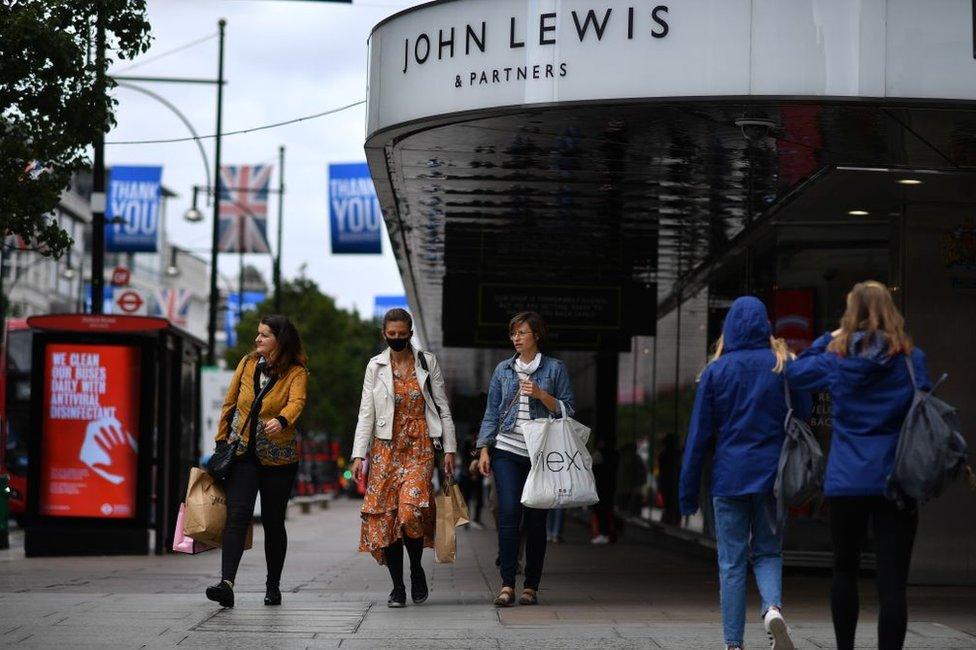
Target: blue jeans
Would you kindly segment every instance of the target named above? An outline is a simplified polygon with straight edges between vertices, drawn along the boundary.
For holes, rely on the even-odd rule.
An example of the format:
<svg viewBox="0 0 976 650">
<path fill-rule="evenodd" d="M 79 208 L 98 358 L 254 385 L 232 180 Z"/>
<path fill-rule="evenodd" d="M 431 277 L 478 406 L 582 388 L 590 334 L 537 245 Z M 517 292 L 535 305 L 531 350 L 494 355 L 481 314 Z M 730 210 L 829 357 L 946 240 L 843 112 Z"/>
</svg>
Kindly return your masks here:
<svg viewBox="0 0 976 650">
<path fill-rule="evenodd" d="M 762 601 L 762 616 L 771 607 L 781 607 L 782 593 L 782 539 L 774 530 L 775 502 L 771 492 L 730 497 L 713 496 L 718 556 L 721 603 L 725 640 L 726 645 L 742 644 L 745 626 L 747 565 L 751 563 Z"/>
<path fill-rule="evenodd" d="M 520 524 L 524 525 L 525 539 L 525 588 L 538 589 L 541 578 L 546 549 L 546 510 L 523 507 L 520 501 L 525 482 L 531 467 L 531 459 L 496 448 L 491 455 L 491 468 L 493 472 L 498 503 L 498 535 L 500 570 L 503 586 L 514 588 L 520 534 Z"/>
<path fill-rule="evenodd" d="M 551 537 L 561 537 L 563 527 L 565 511 L 561 508 L 556 508 L 548 511 L 547 522 L 547 535 Z"/>
</svg>

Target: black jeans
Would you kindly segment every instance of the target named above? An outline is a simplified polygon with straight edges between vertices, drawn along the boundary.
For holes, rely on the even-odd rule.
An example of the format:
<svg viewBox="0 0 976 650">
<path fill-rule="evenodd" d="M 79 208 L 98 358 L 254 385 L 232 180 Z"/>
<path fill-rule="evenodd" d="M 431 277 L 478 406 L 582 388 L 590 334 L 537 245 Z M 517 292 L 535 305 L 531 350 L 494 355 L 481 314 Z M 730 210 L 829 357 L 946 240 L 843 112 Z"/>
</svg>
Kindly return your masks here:
<svg viewBox="0 0 976 650">
<path fill-rule="evenodd" d="M 861 554 L 870 520 L 872 527 L 877 564 L 876 579 L 879 601 L 878 650 L 899 650 L 903 647 L 907 623 L 906 584 L 918 518 L 917 509 L 913 503 L 902 510 L 882 496 L 844 496 L 829 498 L 831 534 L 834 552 L 833 583 L 831 593 L 831 608 L 838 650 L 853 650 L 859 611 L 859 601 L 857 581 Z"/>
<path fill-rule="evenodd" d="M 287 536 L 285 526 L 285 515 L 298 467 L 297 463 L 283 466 L 270 467 L 262 465 L 252 457 L 236 460 L 225 483 L 228 504 L 228 516 L 223 538 L 222 557 L 222 579 L 234 582 L 244 549 L 246 534 L 253 515 L 257 494 L 261 494 L 261 518 L 265 535 L 265 554 L 267 566 L 267 586 L 279 586 L 287 548 Z"/>
<path fill-rule="evenodd" d="M 524 587 L 538 590 L 546 551 L 546 523 L 548 510 L 523 507 L 520 499 L 531 465 L 531 459 L 496 448 L 492 453 L 491 464 L 498 501 L 498 530 L 500 569 L 503 586 L 515 588 L 516 565 L 520 543 L 520 521 L 524 526 L 526 562 Z"/>
</svg>

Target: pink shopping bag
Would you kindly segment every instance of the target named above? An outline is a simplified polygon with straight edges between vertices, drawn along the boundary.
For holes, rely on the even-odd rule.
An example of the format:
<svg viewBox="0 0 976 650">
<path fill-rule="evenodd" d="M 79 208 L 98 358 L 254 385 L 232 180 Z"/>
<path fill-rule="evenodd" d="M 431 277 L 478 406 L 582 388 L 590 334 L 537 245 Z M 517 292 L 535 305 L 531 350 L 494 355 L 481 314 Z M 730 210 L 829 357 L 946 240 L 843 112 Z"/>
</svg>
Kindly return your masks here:
<svg viewBox="0 0 976 650">
<path fill-rule="evenodd" d="M 206 543 L 197 541 L 185 534 L 184 529 L 186 514 L 186 507 L 185 503 L 181 503 L 178 515 L 174 537 L 173 548 L 174 552 L 189 554 L 196 554 L 213 549 L 218 547 Z"/>
</svg>

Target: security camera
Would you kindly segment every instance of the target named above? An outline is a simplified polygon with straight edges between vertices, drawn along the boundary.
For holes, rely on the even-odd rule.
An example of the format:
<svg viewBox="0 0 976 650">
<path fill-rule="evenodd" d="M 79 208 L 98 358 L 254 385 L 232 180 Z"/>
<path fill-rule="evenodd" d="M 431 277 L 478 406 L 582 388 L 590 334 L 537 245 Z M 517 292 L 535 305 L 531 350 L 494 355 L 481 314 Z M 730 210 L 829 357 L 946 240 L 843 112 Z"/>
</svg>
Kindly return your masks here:
<svg viewBox="0 0 976 650">
<path fill-rule="evenodd" d="M 740 128 L 744 137 L 751 142 L 757 142 L 771 136 L 769 135 L 778 129 L 777 125 L 770 120 L 758 118 L 738 118 L 733 123 Z"/>
</svg>

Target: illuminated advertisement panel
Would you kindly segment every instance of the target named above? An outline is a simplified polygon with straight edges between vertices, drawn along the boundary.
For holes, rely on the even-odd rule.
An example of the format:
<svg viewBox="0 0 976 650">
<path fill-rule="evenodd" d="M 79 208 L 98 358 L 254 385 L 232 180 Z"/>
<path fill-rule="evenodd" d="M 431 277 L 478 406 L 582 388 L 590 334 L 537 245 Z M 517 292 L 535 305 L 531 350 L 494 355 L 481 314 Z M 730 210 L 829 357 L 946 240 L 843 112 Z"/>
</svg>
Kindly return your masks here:
<svg viewBox="0 0 976 650">
<path fill-rule="evenodd" d="M 40 514 L 50 516 L 122 519 L 135 517 L 138 464 L 139 425 L 140 349 L 132 346 L 72 344 L 48 344 L 45 349 L 43 409 L 41 451 Z"/>
</svg>

